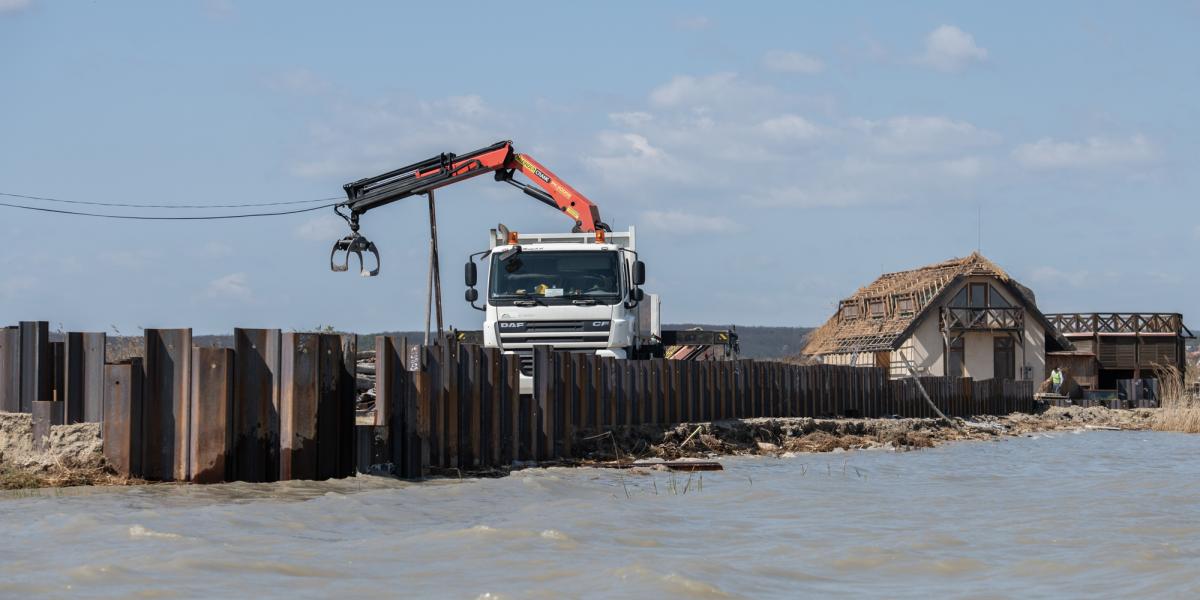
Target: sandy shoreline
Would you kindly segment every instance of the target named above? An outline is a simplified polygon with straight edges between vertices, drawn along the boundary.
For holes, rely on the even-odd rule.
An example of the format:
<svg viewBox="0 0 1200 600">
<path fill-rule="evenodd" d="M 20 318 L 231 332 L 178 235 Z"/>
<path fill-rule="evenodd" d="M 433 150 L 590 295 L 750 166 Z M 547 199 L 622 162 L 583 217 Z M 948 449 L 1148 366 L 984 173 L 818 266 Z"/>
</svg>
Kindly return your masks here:
<svg viewBox="0 0 1200 600">
<path fill-rule="evenodd" d="M 1014 413 L 1006 416 L 981 416 L 967 423 L 957 419 L 953 422 L 936 419 L 850 419 L 760 418 L 674 425 L 668 428 L 649 426 L 619 428 L 610 436 L 603 432 L 579 432 L 573 459 L 553 461 L 546 465 L 587 465 L 615 460 L 701 458 L 713 459 L 739 455 L 781 455 L 786 453 L 885 448 L 901 451 L 915 450 L 961 440 L 992 440 L 1047 431 L 1094 428 L 1132 430 L 1147 430 L 1152 425 L 1155 409 L 1116 410 L 1092 407 L 1052 408 L 1041 414 Z M 85 485 L 131 485 L 145 482 L 118 477 L 105 465 L 98 424 L 82 424 L 53 427 L 48 451 L 36 453 L 32 446 L 32 428 L 30 414 L 0 413 L 0 490 Z M 463 474 L 498 476 L 524 466 Z"/>
</svg>

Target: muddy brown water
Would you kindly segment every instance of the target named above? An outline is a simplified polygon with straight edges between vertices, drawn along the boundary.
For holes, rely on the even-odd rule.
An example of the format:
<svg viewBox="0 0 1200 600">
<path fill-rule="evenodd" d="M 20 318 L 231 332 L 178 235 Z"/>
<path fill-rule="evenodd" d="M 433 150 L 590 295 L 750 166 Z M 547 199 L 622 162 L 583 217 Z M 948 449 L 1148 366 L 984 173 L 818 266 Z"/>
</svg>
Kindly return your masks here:
<svg viewBox="0 0 1200 600">
<path fill-rule="evenodd" d="M 533 469 L 499 479 L 408 483 L 365 477 L 341 482 L 48 490 L 0 495 L 0 595 L 200 597 L 453 597 L 457 598 L 874 596 L 879 597 L 1200 597 L 1200 436 L 1167 433 L 1090 431 L 1062 432 L 991 442 L 963 442 L 915 452 L 868 451 L 725 459 L 726 471 L 691 477 L 658 472 L 640 475 L 587 469 Z"/>
</svg>

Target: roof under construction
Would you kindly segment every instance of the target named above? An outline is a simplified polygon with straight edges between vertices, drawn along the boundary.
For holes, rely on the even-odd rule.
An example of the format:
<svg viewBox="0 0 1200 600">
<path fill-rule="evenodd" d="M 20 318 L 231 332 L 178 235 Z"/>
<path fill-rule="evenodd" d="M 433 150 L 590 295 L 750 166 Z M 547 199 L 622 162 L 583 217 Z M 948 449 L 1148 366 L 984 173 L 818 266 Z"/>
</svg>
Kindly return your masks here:
<svg viewBox="0 0 1200 600">
<path fill-rule="evenodd" d="M 841 302 L 838 310 L 826 323 L 811 334 L 803 354 L 815 355 L 896 350 L 930 307 L 959 280 L 974 276 L 988 276 L 996 278 L 1017 294 L 1030 307 L 1034 305 L 1032 293 L 1014 280 L 1001 268 L 976 251 L 968 257 L 957 258 L 911 270 L 885 274 Z"/>
</svg>

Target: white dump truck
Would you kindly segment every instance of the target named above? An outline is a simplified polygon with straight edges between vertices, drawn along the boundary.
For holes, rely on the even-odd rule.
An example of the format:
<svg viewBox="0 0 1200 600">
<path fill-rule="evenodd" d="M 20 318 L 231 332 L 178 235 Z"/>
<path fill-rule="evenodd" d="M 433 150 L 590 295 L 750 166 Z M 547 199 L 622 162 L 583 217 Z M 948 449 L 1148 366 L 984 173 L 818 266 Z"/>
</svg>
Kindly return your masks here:
<svg viewBox="0 0 1200 600">
<path fill-rule="evenodd" d="M 473 254 L 465 269 L 466 297 L 475 308 L 485 312 L 482 336 L 483 345 L 519 355 L 521 362 L 523 392 L 532 391 L 533 348 L 544 344 L 559 350 L 593 353 L 620 359 L 661 356 L 663 348 L 658 296 L 644 294 L 645 266 L 637 256 L 634 229 L 624 232 L 562 233 L 528 234 L 491 229 L 489 250 Z M 483 305 L 479 305 L 477 262 L 486 265 L 488 276 L 484 286 Z"/>
</svg>

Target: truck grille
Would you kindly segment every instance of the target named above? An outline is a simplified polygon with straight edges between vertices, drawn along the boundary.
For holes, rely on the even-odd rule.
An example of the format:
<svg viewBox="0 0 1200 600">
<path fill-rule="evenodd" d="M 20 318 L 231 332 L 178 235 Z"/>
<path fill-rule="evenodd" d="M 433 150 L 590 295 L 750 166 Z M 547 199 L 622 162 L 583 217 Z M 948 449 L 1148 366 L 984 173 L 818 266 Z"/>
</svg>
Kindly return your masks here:
<svg viewBox="0 0 1200 600">
<path fill-rule="evenodd" d="M 521 372 L 528 377 L 533 375 L 533 348 L 539 345 L 551 346 L 558 350 L 578 352 L 591 352 L 608 346 L 610 321 L 606 319 L 595 320 L 545 321 L 502 321 L 496 325 L 500 344 L 504 350 L 515 352 L 520 358 Z"/>
<path fill-rule="evenodd" d="M 519 358 L 520 364 L 520 370 L 523 375 L 531 377 L 533 376 L 534 368 L 534 359 L 532 350 L 519 350 L 515 352 Z"/>
<path fill-rule="evenodd" d="M 560 332 L 580 332 L 584 331 L 585 325 L 585 321 L 532 321 L 526 322 L 525 333 Z"/>
<path fill-rule="evenodd" d="M 604 332 L 602 337 L 595 335 L 589 337 L 579 336 L 530 336 L 519 334 L 503 334 L 502 339 L 505 344 L 545 344 L 550 345 L 554 344 L 584 342 L 595 341 L 599 340 L 603 341 L 607 339 L 607 333 Z"/>
<path fill-rule="evenodd" d="M 530 377 L 532 377 L 534 373 L 534 361 L 533 350 L 529 349 L 514 350 L 519 360 L 520 370 L 523 375 Z M 577 350 L 573 352 L 590 353 L 594 351 L 588 350 L 579 351 Z"/>
</svg>

